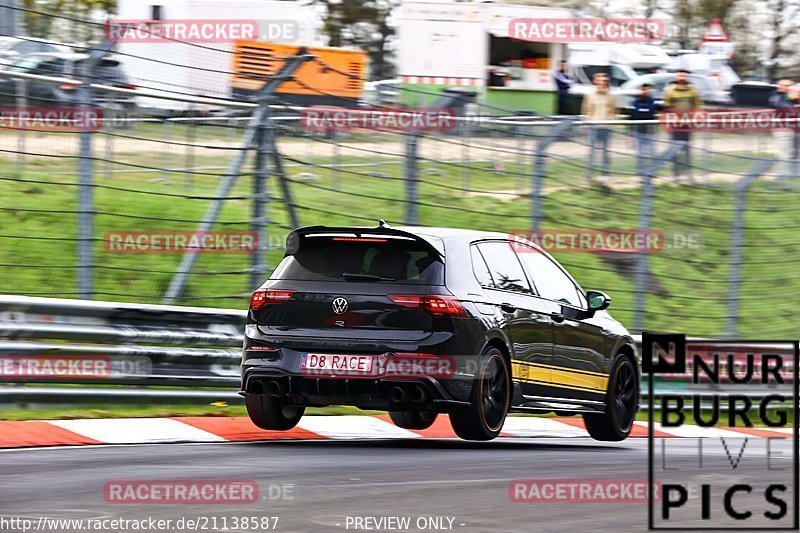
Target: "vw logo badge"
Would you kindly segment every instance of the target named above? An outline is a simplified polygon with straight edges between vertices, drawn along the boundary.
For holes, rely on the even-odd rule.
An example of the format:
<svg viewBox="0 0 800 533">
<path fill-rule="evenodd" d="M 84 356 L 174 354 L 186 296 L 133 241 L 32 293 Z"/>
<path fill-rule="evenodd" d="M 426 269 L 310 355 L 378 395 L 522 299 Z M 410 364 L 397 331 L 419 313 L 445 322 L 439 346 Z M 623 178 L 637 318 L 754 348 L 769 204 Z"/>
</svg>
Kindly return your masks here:
<svg viewBox="0 0 800 533">
<path fill-rule="evenodd" d="M 346 299 L 341 297 L 339 297 L 333 300 L 332 305 L 333 311 L 337 314 L 343 314 L 347 311 L 348 307 L 348 303 Z"/>
</svg>

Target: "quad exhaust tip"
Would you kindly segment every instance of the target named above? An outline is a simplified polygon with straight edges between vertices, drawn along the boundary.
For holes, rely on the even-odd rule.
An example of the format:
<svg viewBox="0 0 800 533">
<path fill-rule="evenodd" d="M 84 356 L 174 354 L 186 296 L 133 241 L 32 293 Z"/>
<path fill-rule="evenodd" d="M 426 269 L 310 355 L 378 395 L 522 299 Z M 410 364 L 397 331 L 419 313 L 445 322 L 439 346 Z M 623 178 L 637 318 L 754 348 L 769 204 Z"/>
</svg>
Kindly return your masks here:
<svg viewBox="0 0 800 533">
<path fill-rule="evenodd" d="M 415 386 L 409 391 L 408 397 L 411 402 L 418 403 L 425 401 L 426 397 L 425 391 L 419 386 Z"/>
<path fill-rule="evenodd" d="M 390 402 L 395 403 L 400 403 L 404 401 L 406 396 L 404 390 L 398 386 L 393 386 L 388 389 L 387 396 Z"/>
</svg>

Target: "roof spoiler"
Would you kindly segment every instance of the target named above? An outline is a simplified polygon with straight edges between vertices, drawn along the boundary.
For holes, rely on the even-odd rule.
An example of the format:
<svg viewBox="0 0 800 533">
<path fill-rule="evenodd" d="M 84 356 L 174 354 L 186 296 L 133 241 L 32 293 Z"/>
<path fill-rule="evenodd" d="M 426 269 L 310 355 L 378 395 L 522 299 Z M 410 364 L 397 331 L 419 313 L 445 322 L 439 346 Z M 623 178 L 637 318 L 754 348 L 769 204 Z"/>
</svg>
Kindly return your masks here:
<svg viewBox="0 0 800 533">
<path fill-rule="evenodd" d="M 444 257 L 442 251 L 438 250 L 433 244 L 422 237 L 410 232 L 392 228 L 381 221 L 382 225 L 373 228 L 361 227 L 342 227 L 320 226 L 309 226 L 296 229 L 292 231 L 287 235 L 286 244 L 286 255 L 291 255 L 297 252 L 300 247 L 300 240 L 304 237 L 311 234 L 323 234 L 327 233 L 334 234 L 352 234 L 357 237 L 368 236 L 387 236 L 400 237 L 412 240 L 419 244 L 425 249 L 431 252 L 440 258 Z"/>
</svg>

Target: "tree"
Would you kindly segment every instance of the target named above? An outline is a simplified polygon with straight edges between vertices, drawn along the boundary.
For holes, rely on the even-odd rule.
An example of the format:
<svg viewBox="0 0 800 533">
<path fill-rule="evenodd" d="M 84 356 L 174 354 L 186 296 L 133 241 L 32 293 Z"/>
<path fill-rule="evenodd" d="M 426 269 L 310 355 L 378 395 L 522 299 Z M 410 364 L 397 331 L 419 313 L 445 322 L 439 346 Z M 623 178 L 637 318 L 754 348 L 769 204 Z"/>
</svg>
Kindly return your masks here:
<svg viewBox="0 0 800 533">
<path fill-rule="evenodd" d="M 99 16 L 104 19 L 110 14 L 116 11 L 117 0 L 22 0 L 21 4 L 24 9 L 23 20 L 28 36 L 46 38 L 73 43 L 85 43 L 102 37 L 102 21 L 94 20 Z"/>
<path fill-rule="evenodd" d="M 764 63 L 767 77 L 772 80 L 780 76 L 787 76 L 788 72 L 798 67 L 797 52 L 797 37 L 798 26 L 797 19 L 800 12 L 800 6 L 798 0 L 764 0 L 769 14 L 767 18 L 767 34 L 769 45 Z"/>
<path fill-rule="evenodd" d="M 324 30 L 328 37 L 328 45 L 334 47 L 357 47 L 367 52 L 370 59 L 371 69 L 371 78 L 377 79 L 391 76 L 392 68 L 388 60 L 390 41 L 396 32 L 390 23 L 391 12 L 399 5 L 399 0 L 311 0 L 312 3 L 323 8 Z"/>
</svg>

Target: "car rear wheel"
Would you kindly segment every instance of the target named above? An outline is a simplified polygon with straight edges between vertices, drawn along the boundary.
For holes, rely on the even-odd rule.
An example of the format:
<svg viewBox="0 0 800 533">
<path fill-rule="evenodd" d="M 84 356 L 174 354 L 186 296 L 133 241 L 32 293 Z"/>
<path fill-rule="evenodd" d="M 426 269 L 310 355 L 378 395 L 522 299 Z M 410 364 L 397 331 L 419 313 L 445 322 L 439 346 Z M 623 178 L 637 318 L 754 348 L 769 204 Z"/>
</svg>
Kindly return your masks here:
<svg viewBox="0 0 800 533">
<path fill-rule="evenodd" d="M 412 411 L 408 412 L 400 411 L 389 411 L 389 416 L 395 425 L 401 428 L 415 430 L 421 430 L 430 427 L 437 418 L 437 413 L 430 411 Z"/>
<path fill-rule="evenodd" d="M 264 395 L 246 394 L 245 399 L 246 410 L 251 420 L 257 427 L 267 430 L 288 430 L 296 426 L 304 414 L 305 407 L 288 404 L 283 400 L 276 397 Z"/>
<path fill-rule="evenodd" d="M 490 347 L 479 358 L 478 368 L 472 390 L 470 406 L 453 411 L 449 416 L 455 433 L 462 439 L 484 441 L 493 439 L 498 436 L 503 425 L 509 408 L 511 387 L 510 372 L 503 353 L 498 348 Z"/>
<path fill-rule="evenodd" d="M 627 438 L 630 433 L 638 407 L 639 381 L 636 369 L 630 358 L 624 355 L 619 355 L 613 365 L 608 389 L 606 409 L 604 413 L 590 414 L 584 414 L 583 416 L 587 430 L 592 438 L 599 441 L 621 441 Z"/>
</svg>

